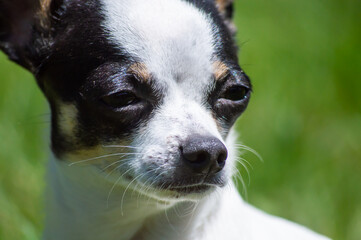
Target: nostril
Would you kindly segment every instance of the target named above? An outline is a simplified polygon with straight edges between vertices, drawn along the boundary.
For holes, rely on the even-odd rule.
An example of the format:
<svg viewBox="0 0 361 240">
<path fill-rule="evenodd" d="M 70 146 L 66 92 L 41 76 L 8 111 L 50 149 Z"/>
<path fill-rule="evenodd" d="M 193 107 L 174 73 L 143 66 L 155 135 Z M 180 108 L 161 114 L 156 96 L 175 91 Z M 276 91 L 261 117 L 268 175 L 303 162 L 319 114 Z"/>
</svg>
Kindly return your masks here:
<svg viewBox="0 0 361 240">
<path fill-rule="evenodd" d="M 200 152 L 199 154 L 198 152 L 198 156 L 197 154 L 194 160 L 194 162 L 199 163 L 201 163 L 207 161 L 209 157 L 209 156 L 210 155 L 205 152 Z"/>
<path fill-rule="evenodd" d="M 218 157 L 217 162 L 219 167 L 223 168 L 225 164 L 227 156 L 227 154 L 225 153 L 221 153 Z"/>
<path fill-rule="evenodd" d="M 204 151 L 184 151 L 183 148 L 180 148 L 181 151 L 183 155 L 186 159 L 188 161 L 193 164 L 201 164 L 205 163 L 209 161 L 210 155 L 208 152 Z"/>
</svg>

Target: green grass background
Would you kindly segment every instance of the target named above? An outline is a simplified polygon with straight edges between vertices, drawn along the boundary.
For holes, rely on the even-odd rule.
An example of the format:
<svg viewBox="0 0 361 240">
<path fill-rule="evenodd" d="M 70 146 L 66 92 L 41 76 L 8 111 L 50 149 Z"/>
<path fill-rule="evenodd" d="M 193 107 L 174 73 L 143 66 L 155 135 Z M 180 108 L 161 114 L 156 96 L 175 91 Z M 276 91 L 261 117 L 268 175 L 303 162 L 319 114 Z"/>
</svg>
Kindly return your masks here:
<svg viewBox="0 0 361 240">
<path fill-rule="evenodd" d="M 263 163 L 251 154 L 244 155 L 252 164 L 250 184 L 247 188 L 249 202 L 269 212 L 298 222 L 335 239 L 361 240 L 361 54 L 361 0 L 271 0 L 238 0 L 236 6 L 235 20 L 238 27 L 238 41 L 241 47 L 240 62 L 253 81 L 254 91 L 250 107 L 236 125 L 243 143 L 257 150 L 264 159 Z M 44 169 L 48 154 L 48 136 L 49 112 L 45 100 L 31 75 L 6 59 L 4 55 L 0 53 L 0 240 L 27 240 L 40 238 L 44 213 L 43 209 Z M 246 171 L 241 169 L 247 182 Z"/>
</svg>

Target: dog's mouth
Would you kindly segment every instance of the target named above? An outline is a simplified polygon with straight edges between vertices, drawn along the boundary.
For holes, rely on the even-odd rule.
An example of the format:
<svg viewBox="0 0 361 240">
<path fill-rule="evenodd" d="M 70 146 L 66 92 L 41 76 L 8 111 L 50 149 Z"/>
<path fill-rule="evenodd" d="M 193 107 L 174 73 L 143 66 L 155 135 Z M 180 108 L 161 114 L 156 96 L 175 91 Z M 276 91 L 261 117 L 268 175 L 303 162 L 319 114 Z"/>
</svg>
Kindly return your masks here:
<svg viewBox="0 0 361 240">
<path fill-rule="evenodd" d="M 175 186 L 169 187 L 168 190 L 183 194 L 199 193 L 203 193 L 208 191 L 216 187 L 214 185 L 204 184 L 196 184 L 198 185 Z"/>
<path fill-rule="evenodd" d="M 160 190 L 170 191 L 177 194 L 179 196 L 186 196 L 190 195 L 197 196 L 195 195 L 201 196 L 205 196 L 203 195 L 211 192 L 217 188 L 219 188 L 224 187 L 227 183 L 227 182 L 224 178 L 218 177 L 217 178 L 213 176 L 214 177 L 206 178 L 200 181 L 182 182 L 181 183 L 176 181 L 168 184 L 163 183 L 160 187 L 159 185 Z"/>
</svg>

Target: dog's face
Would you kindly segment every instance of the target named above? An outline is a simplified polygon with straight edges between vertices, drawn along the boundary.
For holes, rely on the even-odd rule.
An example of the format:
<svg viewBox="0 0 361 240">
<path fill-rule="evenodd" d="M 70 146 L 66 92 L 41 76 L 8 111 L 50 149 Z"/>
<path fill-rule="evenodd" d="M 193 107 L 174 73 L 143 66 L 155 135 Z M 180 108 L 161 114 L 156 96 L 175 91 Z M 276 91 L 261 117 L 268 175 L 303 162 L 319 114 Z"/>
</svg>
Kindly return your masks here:
<svg viewBox="0 0 361 240">
<path fill-rule="evenodd" d="M 249 80 L 239 66 L 231 31 L 230 17 L 231 1 L 145 0 L 101 0 L 95 1 L 60 0 L 44 1 L 35 8 L 32 29 L 24 43 L 13 44 L 8 40 L 2 40 L 2 47 L 14 60 L 33 71 L 50 104 L 52 112 L 52 149 L 61 161 L 67 161 L 71 164 L 90 164 L 106 178 L 119 184 L 137 186 L 140 192 L 147 189 L 147 193 L 161 199 L 181 198 L 194 199 L 217 187 L 223 187 L 230 178 L 233 166 L 232 159 L 227 158 L 226 138 L 234 122 L 246 108 L 250 97 L 251 88 Z M 10 33 L 18 32 L 10 29 Z"/>
</svg>

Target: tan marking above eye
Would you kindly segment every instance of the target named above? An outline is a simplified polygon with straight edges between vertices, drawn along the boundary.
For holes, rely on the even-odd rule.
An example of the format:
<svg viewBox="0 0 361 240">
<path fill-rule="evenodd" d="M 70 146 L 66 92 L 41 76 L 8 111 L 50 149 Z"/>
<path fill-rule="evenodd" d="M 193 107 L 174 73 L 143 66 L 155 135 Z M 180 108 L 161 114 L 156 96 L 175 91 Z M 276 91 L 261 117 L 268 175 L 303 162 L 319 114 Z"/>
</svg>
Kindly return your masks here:
<svg viewBox="0 0 361 240">
<path fill-rule="evenodd" d="M 223 14 L 225 11 L 227 7 L 228 6 L 235 0 L 215 0 L 219 11 Z"/>
<path fill-rule="evenodd" d="M 225 23 L 229 29 L 233 36 L 236 32 L 236 27 L 232 20 L 228 18 L 227 13 L 227 8 L 235 1 L 233 0 L 215 0 L 216 4 L 216 8 L 217 7 L 219 12 L 225 19 L 224 18 Z"/>
<path fill-rule="evenodd" d="M 40 8 L 37 14 L 39 20 L 40 26 L 46 29 L 48 28 L 50 23 L 49 22 L 50 7 L 52 0 L 40 0 Z"/>
<path fill-rule="evenodd" d="M 140 81 L 145 82 L 149 82 L 150 78 L 151 80 L 151 75 L 148 70 L 145 64 L 143 63 L 133 63 L 128 70 L 129 73 L 136 75 L 139 79 Z"/>
<path fill-rule="evenodd" d="M 213 63 L 213 68 L 214 74 L 216 81 L 220 81 L 224 79 L 229 73 L 229 69 L 224 63 L 220 61 L 217 61 Z"/>
</svg>

